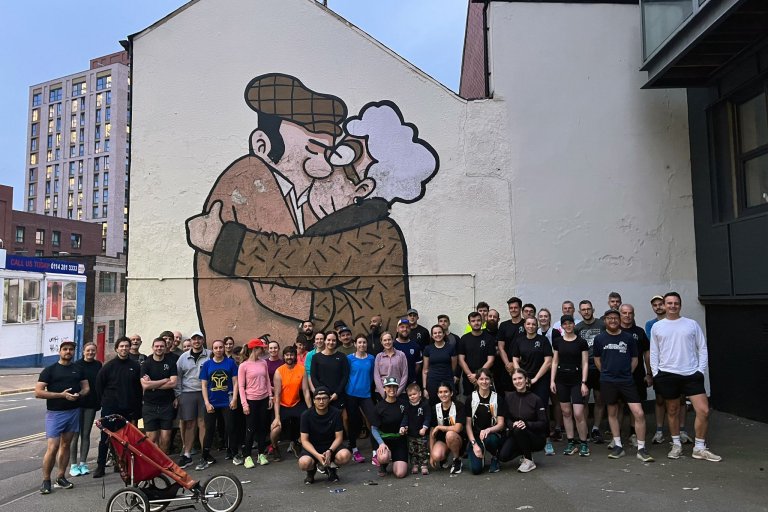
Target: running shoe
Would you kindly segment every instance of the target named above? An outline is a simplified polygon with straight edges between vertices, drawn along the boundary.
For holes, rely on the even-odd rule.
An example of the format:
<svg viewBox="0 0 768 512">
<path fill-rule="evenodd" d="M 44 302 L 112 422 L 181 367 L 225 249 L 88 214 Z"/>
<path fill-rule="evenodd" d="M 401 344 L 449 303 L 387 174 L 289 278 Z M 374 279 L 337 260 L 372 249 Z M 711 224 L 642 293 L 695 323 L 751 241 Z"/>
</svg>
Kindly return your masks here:
<svg viewBox="0 0 768 512">
<path fill-rule="evenodd" d="M 662 431 L 658 429 L 655 433 L 654 437 L 652 439 L 652 443 L 655 444 L 662 444 L 664 441 L 664 436 Z"/>
<path fill-rule="evenodd" d="M 645 448 L 641 448 L 643 449 L 638 449 L 637 454 L 638 455 L 636 455 L 638 459 L 645 463 L 655 462 L 655 459 L 649 454 Z"/>
<path fill-rule="evenodd" d="M 593 443 L 597 444 L 601 444 L 605 442 L 602 435 L 599 430 L 600 429 L 594 428 L 591 433 L 591 438 Z"/>
<path fill-rule="evenodd" d="M 67 489 L 72 489 L 74 486 L 74 484 L 66 479 L 64 476 L 57 478 L 54 483 L 54 487 L 58 488 Z"/>
<path fill-rule="evenodd" d="M 243 464 L 246 469 L 250 469 L 255 467 L 255 464 L 252 457 L 251 456 L 247 456 L 249 457 L 246 457 Z"/>
<path fill-rule="evenodd" d="M 267 446 L 266 454 L 267 456 L 271 456 L 273 454 L 274 450 L 274 446 L 271 444 Z"/>
<path fill-rule="evenodd" d="M 693 440 L 688 434 L 685 430 L 680 430 L 680 438 L 681 444 L 692 444 Z"/>
<path fill-rule="evenodd" d="M 339 477 L 337 473 L 337 468 L 333 467 L 329 467 L 328 470 L 328 477 L 327 481 L 332 483 L 339 482 Z"/>
<path fill-rule="evenodd" d="M 518 468 L 518 472 L 525 473 L 527 473 L 537 468 L 533 461 L 523 457 L 521 460 L 521 464 Z"/>
<path fill-rule="evenodd" d="M 500 469 L 499 461 L 497 457 L 492 457 L 490 462 L 489 473 L 497 473 L 501 470 Z M 426 469 L 426 466 L 421 467 Z M 422 474 L 424 474 L 423 471 Z"/>
<path fill-rule="evenodd" d="M 105 476 L 105 467 L 100 465 L 96 465 L 98 466 L 93 474 L 93 478 L 101 478 Z"/>
<path fill-rule="evenodd" d="M 80 475 L 86 475 L 90 473 L 87 463 L 83 462 L 79 464 Z"/>
<path fill-rule="evenodd" d="M 244 461 L 244 459 L 242 456 L 238 455 L 234 455 L 232 459 L 232 460 L 233 465 L 240 466 L 238 465 L 243 465 Z"/>
<path fill-rule="evenodd" d="M 638 446 L 637 438 L 636 434 L 632 434 L 629 439 L 632 446 L 633 447 L 637 448 Z"/>
<path fill-rule="evenodd" d="M 326 475 L 327 473 L 327 468 L 325 465 L 319 464 L 318 464 L 316 468 L 319 473 L 322 474 Z"/>
<path fill-rule="evenodd" d="M 289 444 L 288 448 L 288 452 L 290 452 L 294 457 L 298 459 L 299 457 L 299 450 L 296 443 L 292 441 Z"/>
<path fill-rule="evenodd" d="M 563 440 L 562 431 L 559 427 L 555 428 L 554 432 L 550 435 L 550 437 L 554 442 L 558 442 Z"/>
<path fill-rule="evenodd" d="M 183 469 L 191 465 L 193 462 L 192 458 L 185 455 L 182 455 L 179 460 L 178 465 L 181 469 Z"/>
<path fill-rule="evenodd" d="M 314 483 L 316 470 L 311 470 L 306 472 L 306 476 L 304 480 L 304 484 L 309 485 Z"/>
<path fill-rule="evenodd" d="M 43 494 L 50 494 L 51 492 L 51 481 L 49 480 L 43 480 L 42 484 L 40 488 L 40 493 Z"/>
<path fill-rule="evenodd" d="M 555 455 L 555 451 L 551 441 L 547 440 L 545 447 L 545 455 L 549 456 L 553 456 Z"/>
<path fill-rule="evenodd" d="M 204 470 L 208 468 L 209 464 L 205 459 L 201 459 L 197 465 L 196 464 L 195 469 L 196 471 L 200 471 Z"/>
<path fill-rule="evenodd" d="M 231 460 L 233 459 L 233 455 L 231 451 L 228 449 L 224 458 L 226 460 Z"/>
<path fill-rule="evenodd" d="M 362 455 L 359 450 L 357 450 L 353 452 L 353 458 L 354 462 L 359 463 L 364 463 L 366 459 Z"/>
<path fill-rule="evenodd" d="M 707 447 L 699 449 L 694 448 L 693 450 L 692 457 L 696 459 L 710 461 L 714 462 L 718 462 L 722 460 L 722 457 L 712 453 Z"/>
<path fill-rule="evenodd" d="M 621 458 L 625 456 L 625 452 L 622 446 L 614 446 L 613 450 L 609 453 L 608 457 L 612 459 L 617 459 Z"/>
<path fill-rule="evenodd" d="M 81 475 L 80 466 L 79 464 L 71 464 L 71 466 L 69 472 L 71 476 L 76 477 Z"/>
<path fill-rule="evenodd" d="M 205 460 L 208 464 L 209 466 L 216 463 L 216 459 L 209 454 L 207 454 L 203 456 L 203 460 Z"/>
<path fill-rule="evenodd" d="M 609 450 L 613 450 L 615 447 L 615 442 L 612 438 L 611 441 L 608 443 L 607 448 Z"/>
<path fill-rule="evenodd" d="M 454 459 L 450 470 L 450 474 L 460 474 L 462 471 L 463 467 L 462 458 L 458 457 Z"/>
<path fill-rule="evenodd" d="M 667 455 L 667 458 L 672 459 L 679 459 L 682 453 L 682 446 L 680 445 L 673 444 L 671 449 Z"/>
<path fill-rule="evenodd" d="M 582 457 L 589 457 L 591 453 L 590 452 L 589 447 L 587 442 L 582 442 L 580 443 L 579 452 L 579 456 Z"/>
<path fill-rule="evenodd" d="M 577 447 L 575 442 L 571 440 L 572 441 L 568 441 L 568 443 L 566 447 L 563 452 L 563 455 L 570 456 L 579 453 L 579 448 Z"/>
</svg>

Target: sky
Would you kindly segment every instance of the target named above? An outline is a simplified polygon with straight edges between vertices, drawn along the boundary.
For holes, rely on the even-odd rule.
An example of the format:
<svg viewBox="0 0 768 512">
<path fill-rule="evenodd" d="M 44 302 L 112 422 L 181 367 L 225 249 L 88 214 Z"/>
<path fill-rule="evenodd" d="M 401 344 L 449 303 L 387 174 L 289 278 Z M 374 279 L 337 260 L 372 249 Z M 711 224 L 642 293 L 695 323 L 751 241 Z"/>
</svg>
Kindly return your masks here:
<svg viewBox="0 0 768 512">
<path fill-rule="evenodd" d="M 23 209 L 23 192 L 26 164 L 26 138 L 29 86 L 88 69 L 91 58 L 122 50 L 119 41 L 145 28 L 187 2 L 182 0 L 83 0 L 73 3 L 50 0 L 38 0 L 32 4 L 15 0 L 0 0 L 0 138 L 0 184 L 14 186 L 14 209 Z M 454 91 L 458 88 L 468 0 L 327 0 L 330 8 Z"/>
</svg>

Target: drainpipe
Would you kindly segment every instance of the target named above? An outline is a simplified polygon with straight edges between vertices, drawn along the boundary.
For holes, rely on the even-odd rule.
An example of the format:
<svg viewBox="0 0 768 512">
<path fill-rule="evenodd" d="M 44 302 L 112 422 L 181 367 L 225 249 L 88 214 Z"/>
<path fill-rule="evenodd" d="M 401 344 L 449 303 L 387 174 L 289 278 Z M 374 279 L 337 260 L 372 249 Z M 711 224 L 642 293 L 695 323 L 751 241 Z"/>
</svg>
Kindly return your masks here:
<svg viewBox="0 0 768 512">
<path fill-rule="evenodd" d="M 483 7 L 483 28 L 484 50 L 484 66 L 485 98 L 490 98 L 490 80 L 489 57 L 488 50 L 489 52 L 489 37 L 488 14 L 488 9 L 490 4 L 490 0 L 485 0 Z"/>
</svg>

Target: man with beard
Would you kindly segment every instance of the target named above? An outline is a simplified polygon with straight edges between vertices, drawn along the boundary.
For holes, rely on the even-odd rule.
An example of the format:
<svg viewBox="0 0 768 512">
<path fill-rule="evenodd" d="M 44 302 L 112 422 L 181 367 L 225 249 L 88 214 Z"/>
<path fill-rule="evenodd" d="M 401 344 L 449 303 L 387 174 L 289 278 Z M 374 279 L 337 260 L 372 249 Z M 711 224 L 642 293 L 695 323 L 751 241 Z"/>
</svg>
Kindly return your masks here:
<svg viewBox="0 0 768 512">
<path fill-rule="evenodd" d="M 79 421 L 80 415 L 79 398 L 88 394 L 90 390 L 86 374 L 80 366 L 72 364 L 76 346 L 72 340 L 65 338 L 61 343 L 59 349 L 59 361 L 42 370 L 35 388 L 35 398 L 46 399 L 46 431 L 47 447 L 42 466 L 43 480 L 40 490 L 41 494 L 49 494 L 51 490 L 51 474 L 56 461 L 59 469 L 55 485 L 60 488 L 71 489 L 74 485 L 65 478 L 66 464 L 70 457 L 70 447 L 73 436 L 80 431 Z"/>
<path fill-rule="evenodd" d="M 481 368 L 492 369 L 496 348 L 496 340 L 482 328 L 482 315 L 477 312 L 473 312 L 468 315 L 468 321 L 472 329 L 471 332 L 462 336 L 457 346 L 458 363 L 463 373 L 462 386 L 466 404 L 469 399 L 476 383 L 476 372 Z"/>
<path fill-rule="evenodd" d="M 591 389 L 594 395 L 594 423 L 592 429 L 591 436 L 594 443 L 599 444 L 603 443 L 603 437 L 600 431 L 600 425 L 602 421 L 605 407 L 600 392 L 600 372 L 596 365 L 595 366 L 593 347 L 595 337 L 604 329 L 603 321 L 594 316 L 594 309 L 591 301 L 585 299 L 579 302 L 579 311 L 583 320 L 576 325 L 574 332 L 577 336 L 586 342 L 589 349 L 589 356 L 587 386 Z"/>
<path fill-rule="evenodd" d="M 129 357 L 131 342 L 130 338 L 122 336 L 115 343 L 116 357 L 106 363 L 99 372 L 96 379 L 96 390 L 101 399 L 101 418 L 114 414 L 119 414 L 129 421 L 135 424 L 141 416 L 143 390 L 141 384 L 141 365 Z M 102 431 L 98 449 L 97 468 L 93 474 L 93 478 L 104 478 L 107 454 L 109 447 L 109 437 Z"/>
<path fill-rule="evenodd" d="M 421 378 L 422 352 L 420 345 L 410 338 L 410 326 L 408 318 L 403 318 L 399 320 L 397 328 L 397 336 L 394 344 L 394 348 L 404 353 L 408 363 L 408 384 L 415 382 L 419 383 Z"/>
<path fill-rule="evenodd" d="M 369 333 L 366 337 L 368 342 L 368 348 L 367 352 L 375 357 L 376 355 L 382 351 L 381 341 L 380 341 L 382 329 L 381 330 L 382 322 L 382 318 L 380 314 L 375 314 L 370 318 Z"/>
<path fill-rule="evenodd" d="M 573 302 L 569 300 L 565 300 L 561 306 L 562 316 L 569 316 L 573 317 L 575 314 L 575 306 Z M 562 337 L 563 332 L 561 325 L 561 321 L 559 319 L 553 324 L 552 328 L 558 331 Z"/>
<path fill-rule="evenodd" d="M 496 342 L 494 362 L 492 370 L 496 392 L 503 396 L 503 392 L 511 390 L 510 387 L 503 387 L 509 375 L 506 370 L 504 363 L 500 355 L 498 347 L 500 313 L 496 310 L 490 308 L 486 316 L 484 332 L 488 334 Z"/>
<path fill-rule="evenodd" d="M 153 354 L 145 360 L 141 370 L 141 384 L 144 391 L 143 419 L 145 431 L 149 440 L 157 444 L 165 453 L 169 453 L 174 420 L 176 411 L 174 407 L 176 380 L 177 382 L 177 358 L 166 352 L 165 340 L 157 337 L 152 344 Z"/>
<path fill-rule="evenodd" d="M 280 453 L 278 445 L 281 434 L 286 429 L 290 443 L 288 450 L 298 458 L 298 452 L 299 426 L 302 413 L 310 408 L 312 404 L 307 375 L 304 368 L 297 364 L 296 349 L 290 345 L 283 349 L 283 359 L 285 364 L 277 368 L 274 378 L 274 414 L 275 418 L 271 426 L 270 440 L 276 455 L 279 459 Z"/>
<path fill-rule="evenodd" d="M 422 351 L 430 342 L 430 334 L 428 329 L 423 326 L 418 324 L 419 316 L 418 311 L 413 308 L 409 308 L 406 314 L 410 327 L 410 332 L 409 339 L 417 343 L 420 347 Z"/>
<path fill-rule="evenodd" d="M 524 336 L 524 319 L 522 315 L 522 300 L 517 297 L 511 297 L 507 302 L 510 319 L 506 320 L 499 325 L 497 340 L 497 352 L 506 371 L 498 373 L 498 379 L 495 384 L 502 389 L 507 390 L 512 390 L 511 372 L 515 369 L 512 359 L 512 352 L 515 338 L 520 335 Z"/>
<path fill-rule="evenodd" d="M 300 335 L 303 335 L 305 341 L 304 346 L 307 347 L 311 347 L 314 342 L 314 326 L 312 320 L 306 320 L 302 322 L 300 330 Z"/>
<path fill-rule="evenodd" d="M 630 334 L 633 338 L 636 344 L 638 353 L 638 363 L 633 373 L 633 378 L 641 403 L 647 401 L 647 387 L 652 384 L 652 376 L 650 364 L 650 342 L 645 333 L 644 329 L 636 325 L 634 307 L 630 304 L 621 304 L 618 309 L 620 316 L 620 327 L 622 331 Z M 630 427 L 630 440 L 633 446 L 637 446 L 637 438 L 633 424 Z M 619 423 L 622 424 L 623 412 L 623 408 L 619 410 Z"/>
<path fill-rule="evenodd" d="M 178 417 L 181 423 L 181 429 L 183 444 L 183 453 L 178 464 L 182 469 L 192 464 L 191 453 L 196 425 L 198 430 L 200 445 L 204 447 L 204 441 L 206 429 L 205 422 L 206 408 L 202 393 L 202 384 L 199 377 L 202 364 L 211 358 L 211 352 L 204 348 L 204 335 L 199 331 L 192 334 L 192 347 L 177 360 L 177 385 L 175 391 L 178 407 Z"/>
</svg>

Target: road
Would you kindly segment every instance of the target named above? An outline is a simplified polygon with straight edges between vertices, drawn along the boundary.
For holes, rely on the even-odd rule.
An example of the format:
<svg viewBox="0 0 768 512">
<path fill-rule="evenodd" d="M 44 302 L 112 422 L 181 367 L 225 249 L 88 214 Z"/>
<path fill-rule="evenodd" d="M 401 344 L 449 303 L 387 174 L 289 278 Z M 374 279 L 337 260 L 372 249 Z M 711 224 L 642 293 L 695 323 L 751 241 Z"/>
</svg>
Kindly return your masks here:
<svg viewBox="0 0 768 512">
<path fill-rule="evenodd" d="M 44 400 L 35 399 L 33 392 L 0 396 L 0 446 L 6 446 L 8 442 L 22 437 L 44 432 L 45 404 Z"/>
</svg>

